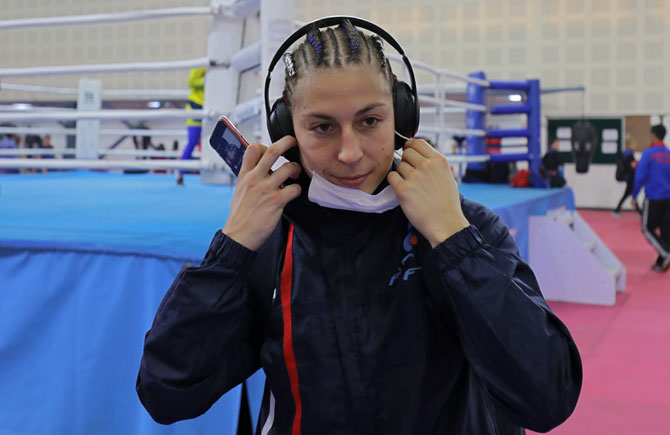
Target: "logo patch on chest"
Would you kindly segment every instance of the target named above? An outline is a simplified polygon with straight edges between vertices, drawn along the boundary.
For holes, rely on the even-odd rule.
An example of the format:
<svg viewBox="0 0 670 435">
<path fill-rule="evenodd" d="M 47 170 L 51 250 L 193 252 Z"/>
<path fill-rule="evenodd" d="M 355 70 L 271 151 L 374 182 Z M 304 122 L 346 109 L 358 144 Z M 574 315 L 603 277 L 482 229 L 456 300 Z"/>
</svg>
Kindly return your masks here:
<svg viewBox="0 0 670 435">
<path fill-rule="evenodd" d="M 399 281 L 406 281 L 422 268 L 420 266 L 416 266 L 415 249 L 418 243 L 418 238 L 414 231 L 410 223 L 408 226 L 408 232 L 403 240 L 403 249 L 405 254 L 401 261 L 397 272 L 392 275 L 389 281 L 389 288 Z"/>
</svg>

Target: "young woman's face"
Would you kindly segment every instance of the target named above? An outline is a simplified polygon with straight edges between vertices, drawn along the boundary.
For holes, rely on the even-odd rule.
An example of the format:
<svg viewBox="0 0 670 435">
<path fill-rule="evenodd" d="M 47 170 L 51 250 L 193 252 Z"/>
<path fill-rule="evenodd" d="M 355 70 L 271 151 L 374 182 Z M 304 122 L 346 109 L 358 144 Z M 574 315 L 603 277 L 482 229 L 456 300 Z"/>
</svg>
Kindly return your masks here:
<svg viewBox="0 0 670 435">
<path fill-rule="evenodd" d="M 313 171 L 333 184 L 372 193 L 384 178 L 392 163 L 394 148 L 394 123 L 392 98 L 390 86 L 377 65 L 348 65 L 341 68 L 323 68 L 315 71 L 300 79 L 293 91 L 292 112 L 294 127 L 304 169 L 311 178 Z"/>
</svg>

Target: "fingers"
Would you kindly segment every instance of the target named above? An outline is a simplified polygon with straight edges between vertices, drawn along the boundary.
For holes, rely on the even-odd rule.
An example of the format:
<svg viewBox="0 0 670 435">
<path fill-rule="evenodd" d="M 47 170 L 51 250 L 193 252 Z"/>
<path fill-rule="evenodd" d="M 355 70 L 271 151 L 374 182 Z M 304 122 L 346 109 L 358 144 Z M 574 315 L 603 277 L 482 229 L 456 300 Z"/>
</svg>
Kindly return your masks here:
<svg viewBox="0 0 670 435">
<path fill-rule="evenodd" d="M 269 173 L 272 167 L 279 157 L 294 146 L 297 146 L 297 140 L 292 136 L 285 136 L 266 149 L 257 165 L 258 170 L 267 173 Z"/>
<path fill-rule="evenodd" d="M 426 158 L 432 157 L 436 155 L 436 150 L 423 140 L 419 139 L 411 139 L 405 143 L 404 148 L 404 152 L 407 152 L 408 149 L 412 149 L 422 156 Z"/>
<path fill-rule="evenodd" d="M 416 171 L 416 168 L 412 165 L 408 163 L 405 161 L 401 161 L 398 165 L 396 169 L 397 173 L 402 176 L 403 180 L 409 178 L 414 171 Z"/>
<path fill-rule="evenodd" d="M 293 162 L 289 162 L 284 164 L 273 173 L 270 178 L 273 180 L 274 187 L 279 187 L 289 178 L 296 179 L 299 175 L 302 170 L 302 168 L 299 163 Z"/>
<path fill-rule="evenodd" d="M 396 171 L 390 171 L 387 176 L 387 180 L 391 186 L 395 189 L 397 187 L 404 181 L 402 176 Z"/>
<path fill-rule="evenodd" d="M 450 173 L 453 179 L 453 175 L 450 165 L 446 158 L 423 140 L 412 139 L 406 142 L 401 160 L 396 169 L 397 172 L 405 181 L 412 177 L 423 177 L 427 176 L 434 177 L 438 177 L 446 171 Z"/>
<path fill-rule="evenodd" d="M 258 163 L 265 151 L 266 147 L 257 143 L 252 143 L 246 148 L 243 158 L 242 163 L 238 177 L 241 177 L 245 174 L 253 169 Z"/>
<path fill-rule="evenodd" d="M 401 161 L 407 163 L 415 168 L 419 167 L 422 161 L 428 158 L 419 153 L 416 149 L 409 147 L 404 149 Z"/>
<path fill-rule="evenodd" d="M 280 193 L 282 205 L 286 205 L 292 200 L 296 198 L 300 195 L 301 191 L 301 186 L 298 184 L 291 184 L 280 189 L 279 193 Z"/>
<path fill-rule="evenodd" d="M 409 177 L 412 173 L 418 169 L 421 170 L 427 169 L 431 162 L 431 155 L 427 156 L 421 153 L 421 144 L 411 144 L 408 142 L 404 150 L 400 163 L 398 164 L 397 171 L 405 178 Z M 424 142 L 422 141 L 413 141 L 416 142 Z"/>
<path fill-rule="evenodd" d="M 292 147 L 297 146 L 295 138 L 291 136 L 286 136 L 281 139 L 269 147 L 256 143 L 251 143 L 247 148 L 244 155 L 238 178 L 251 171 L 257 168 L 257 172 L 265 175 L 270 173 L 272 167 L 279 157 Z"/>
</svg>

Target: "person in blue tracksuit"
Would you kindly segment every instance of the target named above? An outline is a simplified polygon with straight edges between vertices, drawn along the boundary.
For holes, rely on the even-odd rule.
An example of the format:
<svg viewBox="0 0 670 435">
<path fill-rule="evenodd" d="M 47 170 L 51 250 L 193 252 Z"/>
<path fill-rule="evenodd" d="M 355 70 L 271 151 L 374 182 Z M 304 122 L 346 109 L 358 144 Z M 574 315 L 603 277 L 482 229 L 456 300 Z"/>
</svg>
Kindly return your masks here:
<svg viewBox="0 0 670 435">
<path fill-rule="evenodd" d="M 252 143 L 245 153 L 227 222 L 216 233 L 200 266 L 184 266 L 165 295 L 145 340 L 136 386 L 141 401 L 154 420 L 165 425 L 205 413 L 219 397 L 262 367 L 267 377 L 257 429 L 257 434 L 523 434 L 526 428 L 543 433 L 562 423 L 574 411 L 581 387 L 582 369 L 579 352 L 567 328 L 547 306 L 530 266 L 522 260 L 507 226 L 488 208 L 462 197 L 447 160 L 423 140 L 407 139 L 401 160 L 394 160 L 395 137 L 394 104 L 395 80 L 380 42 L 343 19 L 338 27 L 315 27 L 286 60 L 285 100 L 290 107 L 295 136 L 284 136 L 268 147 Z M 277 158 L 297 146 L 300 159 L 270 171 Z M 351 197 L 374 198 L 372 208 L 363 210 Z"/>
<path fill-rule="evenodd" d="M 632 204 L 637 207 L 637 196 L 644 187 L 645 193 L 645 198 L 642 210 L 642 232 L 658 253 L 655 263 L 651 267 L 653 271 L 664 272 L 670 269 L 670 151 L 663 142 L 666 134 L 666 128 L 661 124 L 652 126 L 651 131 L 651 146 L 643 152 L 636 170 Z"/>
<path fill-rule="evenodd" d="M 638 163 L 635 158 L 633 151 L 630 146 L 630 143 L 627 139 L 626 144 L 626 148 L 622 153 L 617 163 L 617 171 L 616 176 L 618 181 L 626 181 L 626 188 L 616 207 L 613 211 L 613 215 L 620 218 L 622 207 L 626 199 L 631 196 L 633 191 L 635 178 L 635 171 Z M 638 207 L 636 207 L 637 212 L 641 213 Z"/>
</svg>

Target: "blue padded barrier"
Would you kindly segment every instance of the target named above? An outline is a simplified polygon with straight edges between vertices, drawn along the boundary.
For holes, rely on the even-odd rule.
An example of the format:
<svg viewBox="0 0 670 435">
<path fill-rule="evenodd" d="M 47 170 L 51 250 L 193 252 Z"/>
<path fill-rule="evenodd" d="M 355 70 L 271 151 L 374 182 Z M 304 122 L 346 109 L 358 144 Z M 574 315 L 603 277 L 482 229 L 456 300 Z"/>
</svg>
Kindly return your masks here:
<svg viewBox="0 0 670 435">
<path fill-rule="evenodd" d="M 216 403 L 208 413 L 196 419 L 165 426 L 155 423 L 142 407 L 134 390 L 145 333 L 149 328 L 161 298 L 182 265 L 182 261 L 139 255 L 118 254 L 59 243 L 13 242 L 2 241 L 0 245 L 0 299 L 0 386 L 0 434 L 36 434 L 172 434 L 177 435 L 236 434 L 241 391 L 238 386 Z"/>
<path fill-rule="evenodd" d="M 510 105 L 494 105 L 490 107 L 489 113 L 493 115 L 514 114 L 518 114 L 529 113 L 532 109 L 531 105 L 527 104 L 512 104 Z"/>
<path fill-rule="evenodd" d="M 529 85 L 528 82 L 503 81 L 497 80 L 489 80 L 489 89 L 508 90 L 515 90 L 524 91 L 528 90 Z"/>
</svg>

